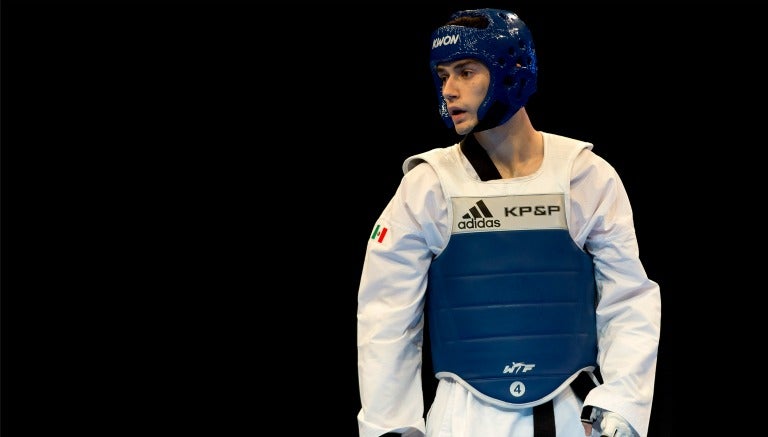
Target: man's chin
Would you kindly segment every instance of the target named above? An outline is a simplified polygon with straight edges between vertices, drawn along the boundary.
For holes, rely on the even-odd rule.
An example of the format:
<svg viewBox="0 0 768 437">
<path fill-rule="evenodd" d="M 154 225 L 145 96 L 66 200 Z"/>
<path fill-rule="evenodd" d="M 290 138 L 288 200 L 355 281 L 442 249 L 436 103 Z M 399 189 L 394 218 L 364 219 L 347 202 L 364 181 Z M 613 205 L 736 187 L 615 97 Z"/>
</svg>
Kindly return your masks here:
<svg viewBox="0 0 768 437">
<path fill-rule="evenodd" d="M 473 131 L 471 130 L 478 124 L 475 122 L 463 122 L 458 124 L 454 124 L 454 126 L 455 130 L 458 135 L 466 135 Z"/>
</svg>

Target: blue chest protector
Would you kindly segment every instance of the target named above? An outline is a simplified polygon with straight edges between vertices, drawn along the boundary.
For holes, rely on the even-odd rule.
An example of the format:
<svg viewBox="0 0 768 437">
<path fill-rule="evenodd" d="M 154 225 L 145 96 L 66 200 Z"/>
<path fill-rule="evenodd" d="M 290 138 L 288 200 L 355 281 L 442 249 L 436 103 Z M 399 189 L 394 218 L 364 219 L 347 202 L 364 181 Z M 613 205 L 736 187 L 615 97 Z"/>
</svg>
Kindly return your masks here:
<svg viewBox="0 0 768 437">
<path fill-rule="evenodd" d="M 553 177 L 551 182 L 525 183 L 521 186 L 517 181 L 485 187 L 478 181 L 464 182 L 455 174 L 462 174 L 456 155 L 445 151 L 419 155 L 436 169 L 450 204 L 453 226 L 449 242 L 441 254 L 433 260 L 428 276 L 426 309 L 428 316 L 433 368 L 438 378 L 451 377 L 482 399 L 501 407 L 519 408 L 535 406 L 549 401 L 584 371 L 596 369 L 597 344 L 595 312 L 596 287 L 592 257 L 576 245 L 566 226 L 567 179 Z M 571 173 L 560 171 L 571 162 L 576 152 L 570 153 L 567 144 L 548 144 L 550 154 L 539 178 L 546 180 L 546 172 Z"/>
<path fill-rule="evenodd" d="M 577 248 L 566 230 L 527 230 L 520 231 L 484 232 L 454 235 L 445 251 L 434 261 L 430 270 L 427 303 L 434 370 L 439 378 L 444 373 L 457 377 L 479 396 L 521 406 L 533 406 L 549 400 L 574 379 L 580 371 L 594 367 L 597 354 L 594 304 L 595 288 L 592 258 Z"/>
</svg>

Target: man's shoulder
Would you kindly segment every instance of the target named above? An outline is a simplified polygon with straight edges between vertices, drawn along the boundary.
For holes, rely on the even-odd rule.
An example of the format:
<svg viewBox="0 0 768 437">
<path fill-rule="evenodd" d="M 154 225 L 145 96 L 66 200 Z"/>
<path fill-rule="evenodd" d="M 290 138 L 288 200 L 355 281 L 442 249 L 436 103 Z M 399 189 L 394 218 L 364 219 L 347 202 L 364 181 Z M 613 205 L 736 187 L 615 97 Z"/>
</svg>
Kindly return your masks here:
<svg viewBox="0 0 768 437">
<path fill-rule="evenodd" d="M 437 162 L 444 159 L 448 159 L 453 154 L 457 153 L 459 150 L 459 143 L 444 147 L 438 147 L 410 156 L 404 160 L 402 168 L 404 174 L 407 173 L 423 162 Z"/>
<path fill-rule="evenodd" d="M 546 144 L 551 146 L 567 148 L 586 148 L 591 150 L 593 147 L 593 143 L 561 134 L 557 134 L 549 132 L 540 131 L 544 138 Z"/>
</svg>

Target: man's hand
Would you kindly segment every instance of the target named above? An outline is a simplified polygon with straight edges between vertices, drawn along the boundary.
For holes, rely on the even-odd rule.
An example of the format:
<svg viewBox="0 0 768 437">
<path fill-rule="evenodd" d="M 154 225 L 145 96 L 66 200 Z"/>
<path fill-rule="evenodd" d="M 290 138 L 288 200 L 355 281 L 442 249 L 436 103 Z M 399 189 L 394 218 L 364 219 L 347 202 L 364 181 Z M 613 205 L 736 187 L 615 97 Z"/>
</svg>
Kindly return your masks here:
<svg viewBox="0 0 768 437">
<path fill-rule="evenodd" d="M 600 437 L 638 437 L 638 434 L 634 431 L 629 423 L 623 417 L 616 413 L 596 407 L 592 407 L 592 413 L 590 416 L 590 421 L 582 421 L 585 433 L 585 436 L 591 436 L 593 428 L 599 432 Z"/>
</svg>

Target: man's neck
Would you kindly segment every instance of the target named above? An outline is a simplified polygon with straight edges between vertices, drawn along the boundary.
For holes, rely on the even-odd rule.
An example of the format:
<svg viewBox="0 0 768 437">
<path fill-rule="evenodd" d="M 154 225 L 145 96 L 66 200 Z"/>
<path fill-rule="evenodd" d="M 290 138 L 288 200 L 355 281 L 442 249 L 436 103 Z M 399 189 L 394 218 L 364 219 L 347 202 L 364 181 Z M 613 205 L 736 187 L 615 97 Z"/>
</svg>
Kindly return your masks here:
<svg viewBox="0 0 768 437">
<path fill-rule="evenodd" d="M 478 142 L 486 151 L 503 178 L 509 178 L 527 176 L 538 170 L 543 160 L 544 151 L 542 135 L 533 126 L 524 108 L 521 108 L 516 114 L 503 124 L 494 128 L 475 133 L 474 135 Z"/>
</svg>

